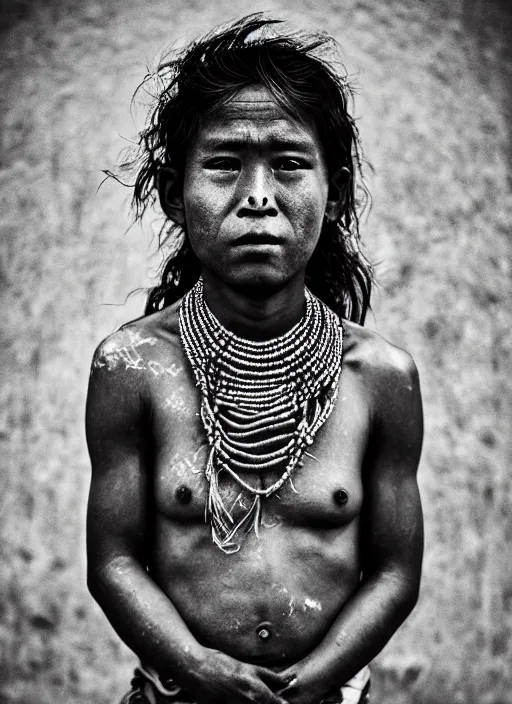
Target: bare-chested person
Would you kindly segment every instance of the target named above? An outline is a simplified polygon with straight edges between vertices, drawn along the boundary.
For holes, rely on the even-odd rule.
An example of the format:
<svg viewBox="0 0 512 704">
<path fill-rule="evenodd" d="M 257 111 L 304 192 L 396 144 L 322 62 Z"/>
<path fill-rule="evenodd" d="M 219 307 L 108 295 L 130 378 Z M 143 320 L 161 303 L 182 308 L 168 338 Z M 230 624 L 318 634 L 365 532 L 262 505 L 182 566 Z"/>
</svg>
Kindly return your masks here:
<svg viewBox="0 0 512 704">
<path fill-rule="evenodd" d="M 87 435 L 93 467 L 88 513 L 89 588 L 121 638 L 141 660 L 125 703 L 197 702 L 207 704 L 368 702 L 368 665 L 408 615 L 417 600 L 422 558 L 422 517 L 416 475 L 422 439 L 422 414 L 417 372 L 409 355 L 362 327 L 371 289 L 371 270 L 359 248 L 357 185 L 362 174 L 358 134 L 347 108 L 349 85 L 321 56 L 333 43 L 324 37 L 281 36 L 258 14 L 208 35 L 159 70 L 162 91 L 142 139 L 134 199 L 141 212 L 157 193 L 177 247 L 165 266 L 161 284 L 150 291 L 145 316 L 122 327 L 99 346 L 93 361 L 87 408 Z"/>
</svg>

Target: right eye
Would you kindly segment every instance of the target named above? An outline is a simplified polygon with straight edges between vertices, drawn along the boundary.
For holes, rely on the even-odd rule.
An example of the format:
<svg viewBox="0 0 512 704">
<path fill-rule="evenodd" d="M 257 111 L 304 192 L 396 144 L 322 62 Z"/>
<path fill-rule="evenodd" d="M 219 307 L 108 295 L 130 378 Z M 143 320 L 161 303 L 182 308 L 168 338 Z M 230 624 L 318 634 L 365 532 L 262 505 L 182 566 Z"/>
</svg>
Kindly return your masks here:
<svg viewBox="0 0 512 704">
<path fill-rule="evenodd" d="M 220 171 L 225 172 L 233 172 L 239 170 L 239 162 L 237 159 L 225 157 L 221 157 L 212 159 L 206 162 L 205 167 L 210 170 Z"/>
</svg>

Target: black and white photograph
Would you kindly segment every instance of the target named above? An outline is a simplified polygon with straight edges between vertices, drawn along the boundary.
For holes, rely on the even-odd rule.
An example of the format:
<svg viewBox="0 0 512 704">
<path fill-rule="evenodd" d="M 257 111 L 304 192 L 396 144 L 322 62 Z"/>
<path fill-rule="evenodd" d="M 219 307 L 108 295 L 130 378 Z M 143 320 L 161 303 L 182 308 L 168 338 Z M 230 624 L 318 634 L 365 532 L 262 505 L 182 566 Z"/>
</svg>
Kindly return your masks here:
<svg viewBox="0 0 512 704">
<path fill-rule="evenodd" d="M 246 0 L 3 0 L 0 4 L 0 290 L 2 299 L 0 413 L 0 704 L 512 704 L 512 280 L 512 5 L 506 0 L 295 0 L 273 0 L 260 6 Z"/>
</svg>

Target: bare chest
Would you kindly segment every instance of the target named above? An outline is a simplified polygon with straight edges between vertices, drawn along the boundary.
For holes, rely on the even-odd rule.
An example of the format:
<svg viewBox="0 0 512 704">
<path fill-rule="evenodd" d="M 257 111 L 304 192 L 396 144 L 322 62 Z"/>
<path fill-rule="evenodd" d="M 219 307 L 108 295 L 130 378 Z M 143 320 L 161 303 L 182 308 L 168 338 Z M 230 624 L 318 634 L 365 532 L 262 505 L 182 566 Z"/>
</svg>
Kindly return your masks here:
<svg viewBox="0 0 512 704">
<path fill-rule="evenodd" d="M 355 378 L 348 373 L 341 375 L 338 398 L 334 409 L 303 458 L 303 463 L 275 494 L 262 500 L 264 522 L 280 522 L 311 527 L 340 526 L 353 520 L 360 512 L 362 501 L 362 466 L 369 435 L 368 411 L 366 399 Z M 174 366 L 174 374 L 158 379 L 151 386 L 153 453 L 153 488 L 156 508 L 159 515 L 172 521 L 189 522 L 203 522 L 209 487 L 205 472 L 209 449 L 200 414 L 201 404 L 200 394 L 185 360 Z M 253 497 L 247 486 L 264 490 L 279 480 L 282 473 L 280 469 L 263 472 L 238 472 L 239 481 L 226 472 L 219 474 L 219 487 L 223 501 L 235 520 L 246 512 Z"/>
</svg>

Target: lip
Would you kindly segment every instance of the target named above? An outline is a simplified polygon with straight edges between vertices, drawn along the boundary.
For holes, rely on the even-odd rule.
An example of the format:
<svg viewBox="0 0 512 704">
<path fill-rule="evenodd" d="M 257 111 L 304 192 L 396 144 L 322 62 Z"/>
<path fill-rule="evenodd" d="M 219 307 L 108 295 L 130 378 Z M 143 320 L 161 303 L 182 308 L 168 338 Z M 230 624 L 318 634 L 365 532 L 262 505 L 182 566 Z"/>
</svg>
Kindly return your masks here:
<svg viewBox="0 0 512 704">
<path fill-rule="evenodd" d="M 250 232 L 252 233 L 247 233 L 237 238 L 233 243 L 234 246 L 242 246 L 247 245 L 251 246 L 272 245 L 278 245 L 283 242 L 283 238 L 276 235 L 273 235 L 266 232 Z"/>
</svg>

